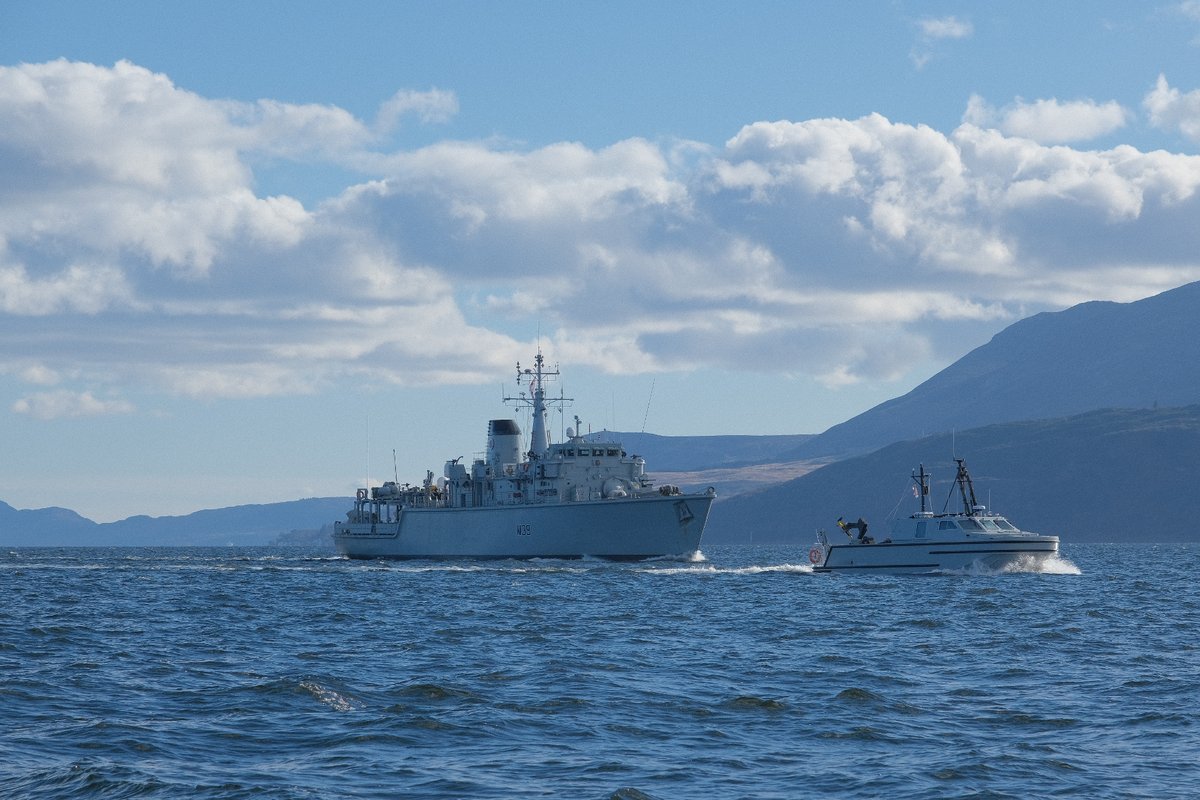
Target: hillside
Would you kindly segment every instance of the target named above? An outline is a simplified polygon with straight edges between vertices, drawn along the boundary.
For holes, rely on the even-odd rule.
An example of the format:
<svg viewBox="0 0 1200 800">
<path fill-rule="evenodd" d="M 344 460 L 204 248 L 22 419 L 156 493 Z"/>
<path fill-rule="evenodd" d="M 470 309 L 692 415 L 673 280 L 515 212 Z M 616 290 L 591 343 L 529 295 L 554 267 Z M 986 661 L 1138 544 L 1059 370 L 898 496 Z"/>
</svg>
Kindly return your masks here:
<svg viewBox="0 0 1200 800">
<path fill-rule="evenodd" d="M 934 510 L 940 512 L 954 476 L 953 453 L 965 458 L 974 478 L 978 498 L 1027 529 L 1061 535 L 1065 541 L 1200 541 L 1194 505 L 1196 474 L 1200 459 L 1200 404 L 1183 408 L 1096 411 L 1068 418 L 1001 424 L 893 444 L 869 454 L 831 464 L 794 480 L 770 488 L 749 492 L 715 504 L 706 536 L 706 542 L 809 542 L 819 526 L 834 532 L 838 516 L 862 517 L 885 531 L 894 512 L 906 515 L 916 510 L 909 474 L 922 462 L 933 474 Z"/>
<path fill-rule="evenodd" d="M 0 546 L 35 546 L 43 543 L 59 545 L 84 544 L 96 541 L 96 533 L 99 528 L 98 524 L 68 509 L 54 507 L 32 510 L 16 509 L 6 503 L 0 502 Z"/>
<path fill-rule="evenodd" d="M 1157 406 L 1185 406 L 1200 401 L 1200 285 L 1200 281 L 1133 303 L 1089 302 L 1058 312 L 1039 314 L 1017 322 L 905 395 L 885 402 L 808 440 L 779 460 L 799 460 L 861 453 L 931 433 L 974 428 L 995 423 L 1062 417 L 1102 408 L 1151 408 Z"/>
<path fill-rule="evenodd" d="M 1196 417 L 1200 393 L 1200 281 L 1133 303 L 1093 302 L 1020 320 L 915 389 L 817 435 L 667 437 L 643 433 L 597 433 L 592 439 L 619 438 L 628 452 L 644 456 L 652 478 L 694 489 L 713 484 L 719 492 L 706 541 L 804 541 L 842 515 L 866 516 L 878 524 L 908 489 L 908 471 L 922 461 L 949 480 L 951 452 L 966 455 L 982 493 L 993 492 L 1000 511 L 1010 511 L 1018 522 L 1080 540 L 1175 540 L 1200 538 L 1186 504 L 1200 456 Z M 344 514 L 349 498 L 318 498 L 273 504 L 203 511 L 181 517 L 136 517 L 100 525 L 62 507 L 20 511 L 0 502 L 0 545 L 224 545 L 298 541 Z M 927 431 L 937 434 L 912 442 Z"/>
<path fill-rule="evenodd" d="M 351 498 L 313 498 L 272 504 L 250 505 L 199 511 L 189 515 L 160 517 L 137 516 L 110 523 L 97 523 L 66 509 L 55 508 L 19 510 L 0 502 L 0 546 L 191 546 L 264 545 L 298 531 L 314 530 L 342 517 L 352 502 Z"/>
<path fill-rule="evenodd" d="M 1191 500 L 1200 458 L 1200 404 L 1182 408 L 1097 411 L 1066 418 L 1000 424 L 893 444 L 872 453 L 820 467 L 798 478 L 733 496 L 724 490 L 714 508 L 705 540 L 708 544 L 808 542 L 818 526 L 831 530 L 838 516 L 861 516 L 882 529 L 893 512 L 908 514 L 913 510 L 909 474 L 921 462 L 934 474 L 933 497 L 938 511 L 948 494 L 953 473 L 952 452 L 968 459 L 980 499 L 1027 528 L 1062 535 L 1065 541 L 1200 541 Z M 138 517 L 100 525 L 66 509 L 17 510 L 0 502 L 0 546 L 187 546 L 260 545 L 271 543 L 324 543 L 328 537 L 318 529 L 343 516 L 350 498 L 318 498 L 284 503 L 216 509 L 178 517 Z M 686 484 L 688 476 L 702 483 L 715 474 L 754 473 L 762 467 L 655 474 L 661 480 Z M 686 436 L 672 442 L 684 459 Z M 786 477 L 788 470 L 780 467 L 770 474 Z M 793 465 L 799 473 L 814 466 Z"/>
</svg>

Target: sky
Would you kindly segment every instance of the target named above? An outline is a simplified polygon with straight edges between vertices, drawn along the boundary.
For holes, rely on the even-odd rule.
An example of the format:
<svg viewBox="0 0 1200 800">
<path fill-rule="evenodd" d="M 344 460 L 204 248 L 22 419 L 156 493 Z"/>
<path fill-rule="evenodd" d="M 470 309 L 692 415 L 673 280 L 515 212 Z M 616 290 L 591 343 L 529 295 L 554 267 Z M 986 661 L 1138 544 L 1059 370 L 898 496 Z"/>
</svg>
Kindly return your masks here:
<svg viewBox="0 0 1200 800">
<path fill-rule="evenodd" d="M 1200 2 L 600 2 L 70 2 L 10 0 L 0 5 L 0 499 L 18 508 L 68 507 L 98 521 L 351 493 L 367 480 L 417 481 L 449 459 L 483 451 L 488 419 L 518 416 L 501 402 L 540 347 L 574 404 L 550 425 L 556 440 L 577 414 L 586 428 L 682 435 L 817 433 L 914 387 L 1017 320 L 1090 300 L 1134 301 L 1200 278 Z"/>
</svg>

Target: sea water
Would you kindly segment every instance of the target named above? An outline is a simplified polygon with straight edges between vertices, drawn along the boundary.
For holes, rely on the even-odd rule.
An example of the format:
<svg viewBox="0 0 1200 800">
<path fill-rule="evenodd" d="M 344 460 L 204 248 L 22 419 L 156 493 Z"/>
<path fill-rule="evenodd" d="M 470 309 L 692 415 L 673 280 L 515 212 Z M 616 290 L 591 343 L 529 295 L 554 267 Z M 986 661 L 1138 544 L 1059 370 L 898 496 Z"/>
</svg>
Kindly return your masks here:
<svg viewBox="0 0 1200 800">
<path fill-rule="evenodd" d="M 1061 558 L 1039 573 L 908 576 L 812 574 L 805 548 L 704 547 L 703 558 L 622 564 L 589 561 L 419 562 L 348 561 L 320 551 L 265 549 L 15 549 L 0 552 L 0 792 L 3 798 L 805 798 L 1188 798 L 1200 796 L 1200 545 L 1073 545 L 1065 543 Z"/>
</svg>

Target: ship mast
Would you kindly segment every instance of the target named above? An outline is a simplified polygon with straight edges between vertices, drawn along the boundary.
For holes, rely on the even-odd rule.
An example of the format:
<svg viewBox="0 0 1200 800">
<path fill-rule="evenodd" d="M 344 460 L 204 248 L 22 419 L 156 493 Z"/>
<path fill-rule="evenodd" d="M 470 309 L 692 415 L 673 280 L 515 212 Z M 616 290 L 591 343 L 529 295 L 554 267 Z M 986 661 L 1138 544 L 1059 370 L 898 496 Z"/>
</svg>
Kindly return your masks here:
<svg viewBox="0 0 1200 800">
<path fill-rule="evenodd" d="M 969 516 L 974 516 L 977 503 L 972 481 L 965 465 L 965 459 L 955 458 L 958 468 L 956 480 L 964 506 L 964 513 Z"/>
<path fill-rule="evenodd" d="M 549 438 L 547 430 L 547 409 L 549 405 L 558 404 L 560 408 L 574 399 L 562 397 L 561 388 L 559 398 L 547 397 L 545 390 L 545 381 L 558 378 L 560 374 L 556 365 L 551 369 L 547 368 L 540 347 L 535 357 L 535 367 L 522 369 L 518 361 L 517 366 L 517 385 L 521 386 L 523 382 L 529 387 L 529 395 L 522 391 L 519 397 L 505 397 L 503 402 L 510 402 L 522 407 L 530 408 L 533 416 L 528 456 L 532 459 L 541 459 L 549 447 Z"/>
<path fill-rule="evenodd" d="M 919 466 L 919 472 L 915 472 L 912 476 L 913 481 L 917 484 L 917 490 L 919 494 L 921 505 L 920 513 L 923 515 L 927 513 L 927 498 L 929 494 L 929 482 L 930 474 L 925 472 L 922 462 Z"/>
</svg>

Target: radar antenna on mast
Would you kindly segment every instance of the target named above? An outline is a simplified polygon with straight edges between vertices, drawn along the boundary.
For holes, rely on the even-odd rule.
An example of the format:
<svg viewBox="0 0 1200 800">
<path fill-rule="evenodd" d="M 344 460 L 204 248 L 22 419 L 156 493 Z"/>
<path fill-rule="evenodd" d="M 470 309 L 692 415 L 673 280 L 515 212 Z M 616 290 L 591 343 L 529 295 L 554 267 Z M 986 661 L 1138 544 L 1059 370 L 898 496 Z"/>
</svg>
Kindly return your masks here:
<svg viewBox="0 0 1200 800">
<path fill-rule="evenodd" d="M 557 364 L 551 369 L 546 367 L 540 347 L 535 357 L 535 367 L 522 369 L 518 361 L 517 366 L 517 384 L 519 388 L 524 383 L 528 388 L 528 395 L 522 391 L 518 397 L 504 397 L 503 401 L 521 407 L 530 409 L 533 417 L 528 456 L 532 459 L 541 459 L 550 446 L 546 423 L 547 406 L 556 405 L 561 409 L 574 400 L 563 396 L 561 388 L 559 397 L 547 397 L 545 383 L 560 377 Z"/>
<path fill-rule="evenodd" d="M 955 458 L 957 465 L 957 473 L 943 509 L 944 514 L 956 489 L 959 493 L 963 507 L 963 514 L 967 516 L 977 516 L 982 508 L 977 502 L 972 480 L 965 463 L 965 459 Z"/>
</svg>

